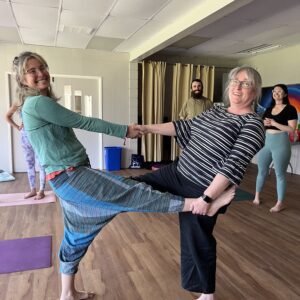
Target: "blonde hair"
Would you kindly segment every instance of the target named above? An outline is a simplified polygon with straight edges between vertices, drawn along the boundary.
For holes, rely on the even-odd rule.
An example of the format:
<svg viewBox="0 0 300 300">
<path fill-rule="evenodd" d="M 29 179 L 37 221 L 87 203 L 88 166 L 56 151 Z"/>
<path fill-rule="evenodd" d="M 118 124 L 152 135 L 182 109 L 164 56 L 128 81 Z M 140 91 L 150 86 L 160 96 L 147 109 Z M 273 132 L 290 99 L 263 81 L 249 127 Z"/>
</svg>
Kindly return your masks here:
<svg viewBox="0 0 300 300">
<path fill-rule="evenodd" d="M 262 80 L 260 74 L 253 68 L 249 66 L 241 66 L 235 68 L 231 70 L 228 76 L 228 79 L 226 83 L 226 87 L 224 91 L 223 100 L 225 104 L 229 105 L 229 85 L 231 80 L 236 79 L 237 74 L 243 71 L 245 71 L 251 84 L 254 89 L 256 97 L 253 100 L 253 104 L 257 104 L 261 97 Z"/>
<path fill-rule="evenodd" d="M 33 58 L 37 60 L 43 64 L 44 66 L 48 67 L 48 65 L 44 58 L 38 54 L 31 52 L 27 51 L 19 54 L 19 56 L 16 56 L 13 61 L 13 70 L 15 74 L 15 78 L 17 83 L 16 93 L 17 97 L 16 106 L 21 107 L 24 103 L 26 97 L 31 96 L 35 96 L 40 95 L 40 91 L 38 89 L 34 89 L 27 86 L 22 83 L 23 80 L 25 75 L 25 70 L 28 60 Z M 55 95 L 52 89 L 51 85 L 50 84 L 47 92 L 47 96 L 52 98 L 55 101 L 59 100 L 58 99 Z"/>
</svg>

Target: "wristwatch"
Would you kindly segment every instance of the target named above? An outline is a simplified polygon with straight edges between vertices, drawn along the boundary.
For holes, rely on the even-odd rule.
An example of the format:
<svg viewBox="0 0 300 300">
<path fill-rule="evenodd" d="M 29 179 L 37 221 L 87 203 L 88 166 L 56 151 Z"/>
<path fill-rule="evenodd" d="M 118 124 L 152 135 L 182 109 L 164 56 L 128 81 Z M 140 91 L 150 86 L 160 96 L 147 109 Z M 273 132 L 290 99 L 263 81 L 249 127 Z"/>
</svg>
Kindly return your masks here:
<svg viewBox="0 0 300 300">
<path fill-rule="evenodd" d="M 204 194 L 201 196 L 201 197 L 203 201 L 205 201 L 206 203 L 210 203 L 214 200 L 208 196 Z"/>
</svg>

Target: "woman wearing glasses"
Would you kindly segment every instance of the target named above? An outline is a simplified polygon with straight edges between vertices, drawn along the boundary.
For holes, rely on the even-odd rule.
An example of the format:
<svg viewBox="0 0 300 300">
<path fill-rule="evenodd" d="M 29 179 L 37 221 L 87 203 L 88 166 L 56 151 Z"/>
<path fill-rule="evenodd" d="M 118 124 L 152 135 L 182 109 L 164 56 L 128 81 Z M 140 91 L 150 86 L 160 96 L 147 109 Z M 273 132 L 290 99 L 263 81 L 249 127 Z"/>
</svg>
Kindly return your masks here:
<svg viewBox="0 0 300 300">
<path fill-rule="evenodd" d="M 183 288 L 193 292 L 203 293 L 198 299 L 205 300 L 213 300 L 215 291 L 216 253 L 216 243 L 213 233 L 218 214 L 211 217 L 206 215 L 212 202 L 231 185 L 238 186 L 244 175 L 247 166 L 253 157 L 263 146 L 265 137 L 263 123 L 260 117 L 253 110 L 254 104 L 261 96 L 261 78 L 258 72 L 250 67 L 237 67 L 230 72 L 224 96 L 224 102 L 228 102 L 228 107 L 214 107 L 189 120 L 180 120 L 162 124 L 143 125 L 141 129 L 145 133 L 151 133 L 175 136 L 178 144 L 182 148 L 182 152 L 177 160 L 171 164 L 155 172 L 141 176 L 136 179 L 151 185 L 156 189 L 187 197 L 200 197 L 202 203 L 196 211 L 201 215 L 195 215 L 188 212 L 179 213 L 181 244 L 181 275 Z M 220 209 L 218 213 L 225 213 L 226 207 Z"/>
<path fill-rule="evenodd" d="M 287 86 L 283 84 L 277 84 L 273 87 L 272 94 L 272 102 L 270 107 L 265 112 L 263 118 L 266 131 L 266 139 L 264 148 L 259 151 L 258 158 L 258 174 L 256 182 L 256 193 L 253 202 L 256 206 L 260 204 L 260 194 L 262 191 L 265 180 L 268 174 L 270 165 L 273 160 L 276 175 L 277 195 L 277 200 L 275 205 L 270 210 L 270 212 L 280 212 L 283 208 L 283 203 L 286 191 L 286 173 L 291 155 L 291 147 L 288 134 L 296 130 L 298 116 L 295 107 L 289 104 L 288 91 Z"/>
</svg>

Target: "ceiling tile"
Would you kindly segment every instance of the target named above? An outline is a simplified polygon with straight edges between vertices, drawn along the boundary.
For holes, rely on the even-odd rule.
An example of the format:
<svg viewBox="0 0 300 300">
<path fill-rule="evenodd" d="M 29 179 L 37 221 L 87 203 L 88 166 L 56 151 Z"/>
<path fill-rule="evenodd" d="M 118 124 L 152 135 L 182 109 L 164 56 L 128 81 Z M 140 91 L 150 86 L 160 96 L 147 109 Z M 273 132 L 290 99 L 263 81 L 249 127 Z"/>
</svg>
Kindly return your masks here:
<svg viewBox="0 0 300 300">
<path fill-rule="evenodd" d="M 126 40 L 117 47 L 116 50 L 122 52 L 129 52 L 136 47 L 141 43 L 143 43 L 150 35 L 150 37 L 155 33 L 157 34 L 164 26 L 165 25 L 165 21 L 157 20 L 152 20 L 152 21 L 145 24 L 140 31 L 138 31 L 132 36 L 128 39 Z"/>
<path fill-rule="evenodd" d="M 193 34 L 195 35 L 203 37 L 217 37 L 222 36 L 227 33 L 232 31 L 232 32 L 238 29 L 245 27 L 250 24 L 250 21 L 243 19 L 235 18 L 234 21 L 231 17 L 225 16 L 219 20 L 214 23 L 214 26 L 209 25 L 201 29 L 195 33 Z"/>
<path fill-rule="evenodd" d="M 190 36 L 185 37 L 182 39 L 172 44 L 171 47 L 181 48 L 188 49 L 189 49 L 195 46 L 203 43 L 209 40 L 209 38 L 205 38 L 197 36 L 190 35 Z"/>
<path fill-rule="evenodd" d="M 146 0 L 121 0 L 123 1 L 118 1 L 114 8 L 112 9 L 111 14 L 112 16 L 123 17 L 128 17 L 142 19 L 149 19 L 156 13 L 163 8 L 169 2 L 171 1 L 167 0 L 150 0 L 152 1 Z"/>
<path fill-rule="evenodd" d="M 0 41 L 3 42 L 21 43 L 21 42 L 17 29 L 12 27 L 0 27 Z"/>
<path fill-rule="evenodd" d="M 184 56 L 188 55 L 199 56 L 207 54 L 227 57 L 244 48 L 249 48 L 264 43 L 283 43 L 283 47 L 289 45 L 299 43 L 300 21 L 300 0 L 235 0 L 212 1 L 208 0 L 88 0 L 0 0 L 0 42 L 6 41 L 19 42 L 23 39 L 25 43 L 73 48 L 85 48 L 98 49 L 117 52 L 129 52 L 130 59 L 142 59 L 153 53 L 165 48 Z M 187 50 L 179 52 L 173 46 L 178 41 L 182 44 L 178 45 Z M 199 44 L 194 47 L 195 41 L 189 42 L 196 36 L 200 39 Z M 211 38 L 205 42 L 203 38 Z"/>
<path fill-rule="evenodd" d="M 113 38 L 108 38 L 95 36 L 89 43 L 87 47 L 87 49 L 95 49 L 107 51 L 111 51 L 115 49 L 116 47 L 117 46 L 125 40 L 121 39 Z"/>
<path fill-rule="evenodd" d="M 45 32 L 48 30 L 55 30 L 57 23 L 58 12 L 57 8 L 41 7 L 29 5 L 17 4 L 12 5 L 17 22 L 20 27 L 31 28 L 43 28 Z"/>
<path fill-rule="evenodd" d="M 113 7 L 114 1 L 100 0 L 89 0 L 85 1 L 79 0 L 64 0 L 63 3 L 63 9 L 71 10 L 73 11 L 77 11 L 94 12 L 100 15 L 100 16 L 105 15 L 111 10 L 111 7 Z"/>
<path fill-rule="evenodd" d="M 157 14 L 154 17 L 155 20 L 159 19 L 160 20 L 171 20 L 175 21 L 178 17 L 183 15 L 191 11 L 196 7 L 202 4 L 200 3 L 208 0 L 183 0 L 185 1 L 179 0 L 171 0 L 173 1 L 168 1 L 167 5 Z"/>
<path fill-rule="evenodd" d="M 115 17 L 109 16 L 101 26 L 97 32 L 96 35 L 98 36 L 109 37 L 125 39 L 138 30 L 141 26 L 147 22 L 146 20 L 137 19 L 131 18 Z"/>
<path fill-rule="evenodd" d="M 49 30 L 45 31 L 44 29 L 38 29 L 24 28 L 20 28 L 20 32 L 24 43 L 29 44 L 34 44 L 48 46 L 54 46 L 55 34 L 55 30 Z"/>
<path fill-rule="evenodd" d="M 60 23 L 60 24 L 68 26 L 82 26 L 89 27 L 93 29 L 96 29 L 101 21 L 104 19 L 104 16 L 101 17 L 100 15 L 95 12 L 93 13 L 89 13 L 85 11 L 79 12 L 81 11 L 75 11 L 77 12 L 67 10 L 63 10 L 61 14 Z"/>
<path fill-rule="evenodd" d="M 39 6 L 50 7 L 54 7 L 58 8 L 59 6 L 60 0 L 13 0 L 10 2 L 15 3 L 19 3 L 28 5 Z"/>
<path fill-rule="evenodd" d="M 59 32 L 57 36 L 57 40 L 56 45 L 57 47 L 76 48 L 85 49 L 91 37 L 87 35 L 80 34 L 76 34 L 71 32 L 62 32 L 64 33 Z"/>
<path fill-rule="evenodd" d="M 11 12 L 11 11 L 9 3 L 5 2 L 0 2 L 0 26 L 11 27 L 17 26 L 16 25 L 13 16 Z"/>
</svg>

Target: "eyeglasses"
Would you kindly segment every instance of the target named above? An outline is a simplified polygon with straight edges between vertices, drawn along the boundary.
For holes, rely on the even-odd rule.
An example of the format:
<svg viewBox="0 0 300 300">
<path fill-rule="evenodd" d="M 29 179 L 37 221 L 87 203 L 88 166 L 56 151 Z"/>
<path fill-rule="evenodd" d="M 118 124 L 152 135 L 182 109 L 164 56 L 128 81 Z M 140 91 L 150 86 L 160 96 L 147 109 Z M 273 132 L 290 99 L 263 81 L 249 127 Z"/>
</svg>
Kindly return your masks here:
<svg viewBox="0 0 300 300">
<path fill-rule="evenodd" d="M 25 74 L 34 75 L 35 75 L 39 72 L 43 72 L 48 71 L 48 66 L 44 65 L 40 65 L 39 67 L 29 69 L 25 71 Z"/>
<path fill-rule="evenodd" d="M 272 90 L 272 93 L 283 94 L 284 94 L 284 91 L 280 90 Z"/>
<path fill-rule="evenodd" d="M 235 79 L 231 79 L 230 82 L 231 86 L 236 87 L 236 86 L 240 86 L 245 89 L 248 89 L 252 87 L 252 83 L 249 81 L 240 81 Z"/>
</svg>

